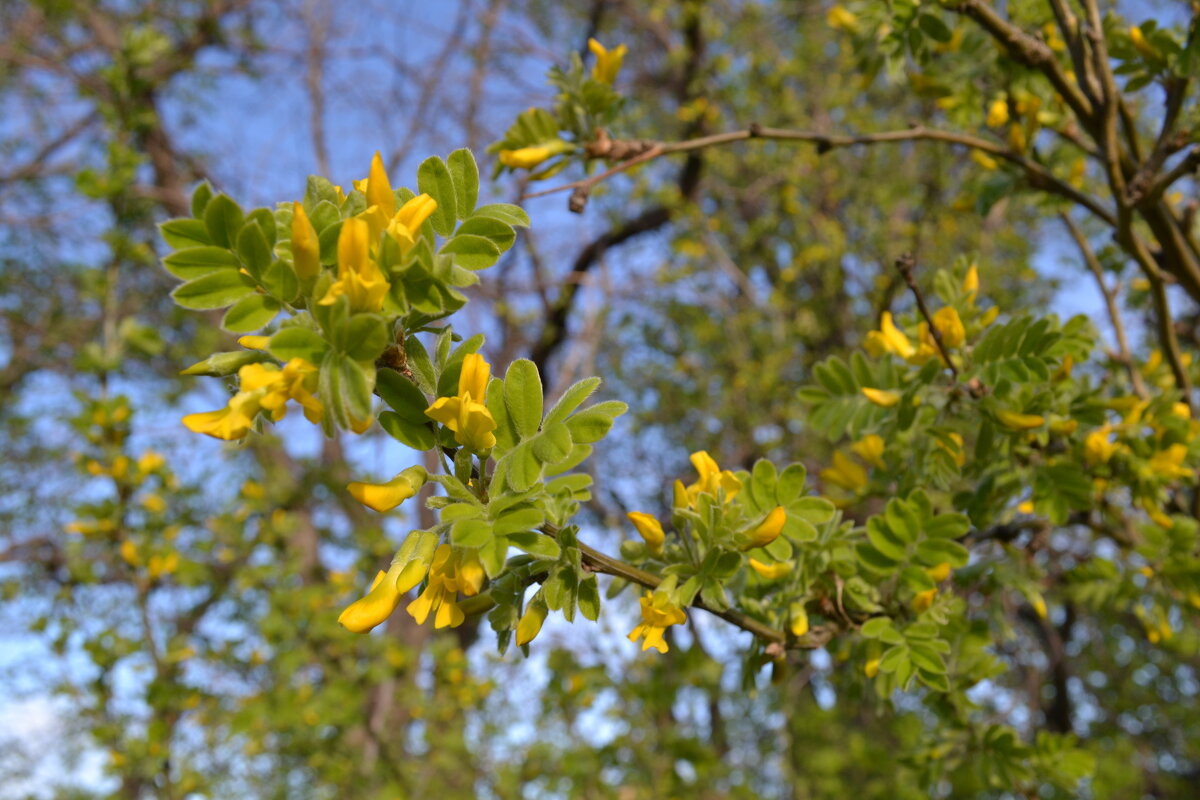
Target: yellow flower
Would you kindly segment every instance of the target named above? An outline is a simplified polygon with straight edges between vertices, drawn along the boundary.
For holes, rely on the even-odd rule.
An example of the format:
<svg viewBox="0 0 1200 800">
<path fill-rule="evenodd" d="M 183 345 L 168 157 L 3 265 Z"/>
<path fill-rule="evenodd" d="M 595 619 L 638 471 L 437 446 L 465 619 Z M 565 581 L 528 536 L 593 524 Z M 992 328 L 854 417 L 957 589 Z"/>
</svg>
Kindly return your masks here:
<svg viewBox="0 0 1200 800">
<path fill-rule="evenodd" d="M 878 675 L 881 659 L 877 657 L 868 660 L 864 666 L 864 674 L 870 679 L 872 679 Z"/>
<path fill-rule="evenodd" d="M 539 633 L 548 614 L 548 609 L 545 603 L 539 599 L 535 599 L 527 607 L 519 621 L 516 630 L 516 645 L 522 646 L 532 641 Z"/>
<path fill-rule="evenodd" d="M 440 397 L 425 411 L 426 415 L 448 427 L 454 433 L 457 442 L 475 452 L 486 452 L 494 448 L 496 441 L 493 432 L 497 424 L 484 403 L 487 385 L 490 377 L 490 366 L 477 352 L 466 356 L 463 362 L 459 380 L 458 395 L 453 397 Z"/>
<path fill-rule="evenodd" d="M 375 312 L 380 310 L 390 285 L 370 255 L 372 241 L 371 226 L 363 219 L 355 217 L 344 221 L 338 240 L 338 279 L 331 285 L 319 304 L 332 305 L 341 296 L 346 295 L 352 312 L 362 311 Z"/>
<path fill-rule="evenodd" d="M 1045 421 L 1043 417 L 1039 415 L 1020 413 L 1007 410 L 998 410 L 996 414 L 997 419 L 1005 426 L 1011 429 L 1018 430 L 1030 430 L 1042 426 Z"/>
<path fill-rule="evenodd" d="M 946 562 L 942 562 L 933 567 L 926 569 L 926 573 L 936 582 L 940 583 L 948 579 L 952 571 L 951 565 Z"/>
<path fill-rule="evenodd" d="M 821 471 L 820 477 L 825 482 L 850 491 L 858 491 L 868 484 L 868 476 L 866 470 L 861 466 L 850 459 L 841 451 L 835 451 L 832 460 L 832 466 Z"/>
<path fill-rule="evenodd" d="M 870 354 L 877 357 L 886 353 L 891 353 L 906 359 L 913 357 L 917 351 L 906 335 L 895 326 L 891 312 L 884 311 L 881 316 L 880 329 L 869 333 L 865 343 L 866 348 Z"/>
<path fill-rule="evenodd" d="M 751 549 L 759 547 L 764 547 L 774 541 L 781 533 L 787 521 L 787 512 L 782 506 L 776 506 L 749 535 L 749 541 L 742 549 Z"/>
<path fill-rule="evenodd" d="M 416 495 L 427 479 L 426 469 L 418 465 L 407 469 L 396 475 L 390 480 L 382 484 L 372 484 L 360 482 L 352 482 L 347 485 L 347 490 L 357 501 L 378 512 L 383 513 L 398 507 L 403 501 Z"/>
<path fill-rule="evenodd" d="M 1118 445 L 1109 441 L 1112 426 L 1106 425 L 1096 430 L 1091 432 L 1085 437 L 1084 446 L 1084 457 L 1086 462 L 1093 466 L 1107 463 L 1118 450 Z"/>
<path fill-rule="evenodd" d="M 415 244 L 423 224 L 437 210 L 437 202 L 429 195 L 423 193 L 408 200 L 396 213 L 388 225 L 387 232 L 398 244 L 402 254 L 407 254 Z"/>
<path fill-rule="evenodd" d="M 972 304 L 980 286 L 979 274 L 977 265 L 973 263 L 968 270 L 961 284 L 961 290 L 968 295 L 968 302 Z"/>
<path fill-rule="evenodd" d="M 131 540 L 127 539 L 122 542 L 119 551 L 122 559 L 131 566 L 138 566 L 141 561 L 136 545 Z"/>
<path fill-rule="evenodd" d="M 394 577 L 389 578 L 389 573 L 379 571 L 373 582 L 367 595 L 349 606 L 339 615 L 338 622 L 353 633 L 366 633 L 386 620 L 399 604 L 403 593 L 398 591 Z"/>
<path fill-rule="evenodd" d="M 998 161 L 981 151 L 973 149 L 970 153 L 970 159 L 986 170 L 991 171 L 997 170 L 1000 165 Z"/>
<path fill-rule="evenodd" d="M 946 306 L 934 313 L 933 318 L 934 325 L 941 336 L 943 344 L 948 348 L 958 348 L 965 342 L 965 329 L 957 310 L 950 306 Z"/>
<path fill-rule="evenodd" d="M 676 479 L 673 484 L 673 507 L 678 509 L 683 508 L 688 508 L 691 504 L 687 489 L 684 485 L 681 480 Z"/>
<path fill-rule="evenodd" d="M 748 563 L 751 568 L 762 577 L 768 580 L 776 580 L 785 576 L 791 572 L 792 566 L 792 562 L 779 562 L 772 564 L 768 564 L 761 562 L 754 558 L 750 558 Z"/>
<path fill-rule="evenodd" d="M 252 392 L 240 392 L 229 400 L 226 407 L 215 411 L 191 414 L 183 417 L 182 422 L 191 431 L 208 435 L 228 441 L 243 438 L 253 426 L 254 418 L 260 407 L 259 396 Z"/>
<path fill-rule="evenodd" d="M 652 515 L 642 512 L 629 512 L 626 516 L 633 524 L 646 543 L 649 550 L 653 553 L 662 552 L 665 539 L 665 535 L 661 523 Z"/>
<path fill-rule="evenodd" d="M 532 169 L 548 159 L 555 154 L 548 146 L 533 146 L 510 150 L 506 149 L 499 152 L 498 156 L 502 165 L 515 169 L 521 168 L 526 169 Z"/>
<path fill-rule="evenodd" d="M 161 514 L 167 510 L 167 504 L 162 496 L 156 493 L 151 493 L 142 498 L 142 503 L 143 507 L 152 514 Z"/>
<path fill-rule="evenodd" d="M 1018 504 L 1017 511 L 1024 514 L 1033 514 L 1035 510 L 1035 507 L 1032 501 L 1026 500 Z"/>
<path fill-rule="evenodd" d="M 877 468 L 882 469 L 886 467 L 883 457 L 885 446 L 883 438 L 875 434 L 869 434 L 859 441 L 851 445 L 850 450 L 868 463 Z"/>
<path fill-rule="evenodd" d="M 662 653 L 668 652 L 669 648 L 663 637 L 666 628 L 673 625 L 681 624 L 686 621 L 686 613 L 672 602 L 666 592 L 657 591 L 653 593 L 648 593 L 640 599 L 642 622 L 633 629 L 628 636 L 630 641 L 636 642 L 639 638 L 643 639 L 642 648 L 643 652 L 652 647 Z"/>
<path fill-rule="evenodd" d="M 938 592 L 936 588 L 917 593 L 912 601 L 912 607 L 918 614 L 930 608 Z"/>
<path fill-rule="evenodd" d="M 1043 620 L 1048 619 L 1048 611 L 1046 603 L 1042 595 L 1038 591 L 1031 592 L 1030 599 L 1033 609 L 1039 618 Z"/>
<path fill-rule="evenodd" d="M 245 335 L 237 338 L 237 343 L 246 349 L 261 350 L 265 351 L 269 345 L 270 337 L 258 335 Z"/>
<path fill-rule="evenodd" d="M 386 227 L 395 209 L 395 197 L 380 153 L 377 150 L 373 157 L 368 178 L 364 180 L 354 182 L 355 187 L 365 195 L 367 203 L 367 209 L 358 217 L 368 224 L 371 241 L 377 241 L 379 236 Z"/>
<path fill-rule="evenodd" d="M 1193 474 L 1192 470 L 1183 465 L 1187 455 L 1187 445 L 1177 443 L 1172 445 L 1165 450 L 1155 453 L 1150 460 L 1148 465 L 1151 471 L 1158 476 L 1173 479 L 1183 478 Z"/>
<path fill-rule="evenodd" d="M 789 610 L 789 629 L 793 636 L 800 637 L 805 635 L 809 630 L 809 619 L 805 608 L 802 603 L 793 603 Z"/>
<path fill-rule="evenodd" d="M 291 234 L 291 245 L 294 269 L 301 282 L 315 279 L 320 271 L 320 248 L 317 234 L 301 203 L 294 201 Z"/>
<path fill-rule="evenodd" d="M 146 450 L 141 456 L 137 462 L 138 470 L 143 474 L 148 474 L 165 467 L 166 461 L 163 455 L 152 450 Z"/>
<path fill-rule="evenodd" d="M 998 97 L 989 104 L 987 113 L 986 124 L 990 127 L 998 128 L 1004 126 L 1009 120 L 1009 109 L 1006 97 Z"/>
<path fill-rule="evenodd" d="M 614 83 L 627 51 L 627 46 L 623 44 L 619 45 L 611 50 L 607 49 L 593 37 L 588 39 L 588 48 L 595 57 L 595 63 L 592 70 L 593 79 L 610 85 Z"/>
<path fill-rule="evenodd" d="M 1050 422 L 1049 427 L 1051 432 L 1061 436 L 1070 436 L 1078 429 L 1078 421 L 1073 419 L 1055 419 Z"/>
<path fill-rule="evenodd" d="M 901 396 L 898 392 L 868 387 L 863 387 L 861 390 L 863 395 L 874 404 L 881 407 L 888 408 L 893 407 L 899 403 Z"/>
<path fill-rule="evenodd" d="M 424 624 L 430 613 L 435 612 L 435 628 L 456 627 L 465 620 L 465 615 L 457 605 L 456 598 L 457 591 L 471 597 L 478 594 L 484 579 L 484 571 L 477 552 L 469 550 L 457 550 L 445 543 L 436 549 L 429 572 L 426 588 L 418 598 L 408 605 L 407 612 L 420 624 Z"/>
<path fill-rule="evenodd" d="M 1140 27 L 1136 26 L 1132 26 L 1129 30 L 1131 42 L 1138 51 L 1147 59 L 1156 60 L 1162 57 L 1157 48 L 1148 41 Z"/>
<path fill-rule="evenodd" d="M 857 16 L 839 4 L 834 4 L 827 13 L 827 24 L 833 29 L 851 33 L 857 32 Z"/>
<path fill-rule="evenodd" d="M 1181 402 L 1177 402 L 1172 405 L 1171 414 L 1181 417 L 1185 419 L 1191 419 L 1191 408 L 1185 403 Z"/>
<path fill-rule="evenodd" d="M 716 498 L 720 490 L 724 490 L 724 499 L 726 503 L 732 501 L 740 491 L 742 484 L 731 471 L 721 469 L 715 460 L 705 451 L 698 451 L 690 455 L 690 460 L 697 472 L 699 477 L 697 482 L 686 488 L 690 506 L 695 506 L 699 493 L 706 493 Z"/>
</svg>

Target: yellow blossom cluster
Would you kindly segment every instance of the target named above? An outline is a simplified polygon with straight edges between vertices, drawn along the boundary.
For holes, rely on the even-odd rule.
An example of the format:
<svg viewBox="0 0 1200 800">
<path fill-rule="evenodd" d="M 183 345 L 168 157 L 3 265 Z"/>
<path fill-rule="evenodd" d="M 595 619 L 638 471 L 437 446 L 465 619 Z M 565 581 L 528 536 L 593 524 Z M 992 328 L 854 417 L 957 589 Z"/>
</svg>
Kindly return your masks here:
<svg viewBox="0 0 1200 800">
<path fill-rule="evenodd" d="M 186 415 L 182 423 L 194 432 L 206 434 L 224 440 L 235 440 L 244 437 L 250 430 L 258 413 L 264 410 L 273 421 L 284 419 L 288 400 L 294 400 L 302 406 L 306 419 L 317 423 L 323 415 L 323 406 L 313 393 L 317 390 L 318 368 L 301 358 L 292 358 L 282 369 L 272 364 L 248 364 L 238 371 L 240 390 L 229 401 L 225 408 L 213 411 Z"/>
</svg>

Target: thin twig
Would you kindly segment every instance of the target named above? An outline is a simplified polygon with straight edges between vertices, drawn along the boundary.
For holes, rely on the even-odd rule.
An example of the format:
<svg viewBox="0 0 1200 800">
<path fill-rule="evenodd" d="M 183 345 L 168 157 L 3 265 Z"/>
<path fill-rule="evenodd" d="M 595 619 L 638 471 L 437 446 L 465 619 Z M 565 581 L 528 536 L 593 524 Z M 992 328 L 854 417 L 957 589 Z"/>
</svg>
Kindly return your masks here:
<svg viewBox="0 0 1200 800">
<path fill-rule="evenodd" d="M 1119 359 L 1128 372 L 1135 392 L 1140 399 L 1147 399 L 1149 394 L 1134 361 L 1117 304 L 1115 291 L 1105 282 L 1102 266 L 1083 233 L 1065 211 L 1059 216 L 1075 241 L 1104 298 L 1118 348 Z"/>
<path fill-rule="evenodd" d="M 916 262 L 912 255 L 905 253 L 896 259 L 895 266 L 903 278 L 914 296 L 919 309 L 927 324 L 942 358 L 949 368 L 956 383 L 959 373 L 943 341 L 942 336 L 924 300 L 923 295 L 914 277 Z"/>
</svg>

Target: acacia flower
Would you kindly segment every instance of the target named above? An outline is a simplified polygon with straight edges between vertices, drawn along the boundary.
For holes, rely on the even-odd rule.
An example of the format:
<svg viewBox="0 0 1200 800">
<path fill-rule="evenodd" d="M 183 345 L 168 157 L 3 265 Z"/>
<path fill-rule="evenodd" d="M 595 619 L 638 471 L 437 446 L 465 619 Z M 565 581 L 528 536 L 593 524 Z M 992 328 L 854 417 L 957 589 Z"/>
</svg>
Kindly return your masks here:
<svg viewBox="0 0 1200 800">
<path fill-rule="evenodd" d="M 642 651 L 653 647 L 661 653 L 668 653 L 669 647 L 663 638 L 666 627 L 681 624 L 686 621 L 686 613 L 672 602 L 666 592 L 658 591 L 652 593 L 648 592 L 640 599 L 642 622 L 633 629 L 627 637 L 633 642 L 642 639 Z"/>
<path fill-rule="evenodd" d="M 864 674 L 870 679 L 876 677 L 879 672 L 879 670 L 881 659 L 877 657 L 868 660 L 864 666 Z"/>
<path fill-rule="evenodd" d="M 933 320 L 935 328 L 941 336 L 943 344 L 948 348 L 959 348 L 965 341 L 965 329 L 957 310 L 951 306 L 945 306 L 933 314 Z"/>
<path fill-rule="evenodd" d="M 298 278 L 303 282 L 316 278 L 320 270 L 320 248 L 317 233 L 300 202 L 294 202 L 291 232 L 291 245 L 294 269 Z"/>
<path fill-rule="evenodd" d="M 420 624 L 424 624 L 431 612 L 435 614 L 434 628 L 457 627 L 465 620 L 465 615 L 457 604 L 457 593 L 461 592 L 467 596 L 477 595 L 482 586 L 485 574 L 477 551 L 453 548 L 448 544 L 440 544 L 434 554 L 426 587 L 420 596 L 407 606 L 407 612 Z"/>
<path fill-rule="evenodd" d="M 532 641 L 540 631 L 548 614 L 548 608 L 545 602 L 539 597 L 535 597 L 529 604 L 519 621 L 516 630 L 516 645 L 522 646 Z"/>
<path fill-rule="evenodd" d="M 826 19 L 828 25 L 835 30 L 839 30 L 850 33 L 856 32 L 858 20 L 857 16 L 853 13 L 839 4 L 836 4 L 829 9 Z"/>
<path fill-rule="evenodd" d="M 550 148 L 545 146 L 531 146 L 514 150 L 506 149 L 499 152 L 498 156 L 502 165 L 512 168 L 531 169 L 539 165 L 554 155 Z"/>
<path fill-rule="evenodd" d="M 777 506 L 749 534 L 749 541 L 742 549 L 751 549 L 768 545 L 776 539 L 781 533 L 787 520 L 786 510 L 781 506 Z"/>
<path fill-rule="evenodd" d="M 866 486 L 869 480 L 866 470 L 860 465 L 856 463 L 839 450 L 834 452 L 831 466 L 822 470 L 820 476 L 823 481 L 849 491 L 855 492 Z"/>
<path fill-rule="evenodd" d="M 805 635 L 809 630 L 809 619 L 803 603 L 796 602 L 792 604 L 789 610 L 789 629 L 793 636 L 799 637 Z"/>
<path fill-rule="evenodd" d="M 370 224 L 362 218 L 356 217 L 344 221 L 338 240 L 338 279 L 331 285 L 323 298 L 319 301 L 319 305 L 332 305 L 341 295 L 348 297 L 351 312 L 362 311 L 375 312 L 380 310 L 390 285 L 370 255 L 373 238 Z"/>
<path fill-rule="evenodd" d="M 768 564 L 761 562 L 751 557 L 748 562 L 750 567 L 759 575 L 768 580 L 776 580 L 785 576 L 791 572 L 792 567 L 792 563 L 787 561 Z"/>
<path fill-rule="evenodd" d="M 392 564 L 387 572 L 380 571 L 373 582 L 367 595 L 346 608 L 338 618 L 338 622 L 353 633 L 365 633 L 384 621 L 394 612 L 404 594 L 413 588 L 424 578 L 428 561 L 419 558 L 407 563 L 400 562 Z"/>
<path fill-rule="evenodd" d="M 928 568 L 924 571 L 936 582 L 939 583 L 948 579 L 952 571 L 951 565 L 946 562 L 942 562 L 932 567 Z"/>
<path fill-rule="evenodd" d="M 194 432 L 206 434 L 224 440 L 233 440 L 243 438 L 253 426 L 254 418 L 260 410 L 268 411 L 273 420 L 278 421 L 286 415 L 286 404 L 289 399 L 295 400 L 301 404 L 308 419 L 313 422 L 319 421 L 323 413 L 322 405 L 313 393 L 317 389 L 318 369 L 303 359 L 294 358 L 282 369 L 272 364 L 249 364 L 238 370 L 240 391 L 231 398 L 224 409 L 188 415 L 183 418 L 183 424 Z"/>
<path fill-rule="evenodd" d="M 917 593 L 912 601 L 912 607 L 916 612 L 920 613 L 930 608 L 938 592 L 936 588 Z"/>
<path fill-rule="evenodd" d="M 357 501 L 376 511 L 381 513 L 394 509 L 404 501 L 416 495 L 427 479 L 426 469 L 418 465 L 407 469 L 396 475 L 390 480 L 382 484 L 373 484 L 361 482 L 352 482 L 347 485 L 347 490 Z"/>
<path fill-rule="evenodd" d="M 1183 478 L 1193 474 L 1193 471 L 1184 465 L 1188 450 L 1187 446 L 1181 443 L 1176 443 L 1161 451 L 1155 453 L 1151 458 L 1148 465 L 1150 469 L 1156 476 L 1171 479 Z"/>
<path fill-rule="evenodd" d="M 898 392 L 890 390 L 885 390 L 869 387 L 862 387 L 861 391 L 864 396 L 875 405 L 885 408 L 893 407 L 899 403 L 901 396 Z"/>
<path fill-rule="evenodd" d="M 436 211 L 438 204 L 430 195 L 423 193 L 408 200 L 395 214 L 387 225 L 386 231 L 398 244 L 402 254 L 407 254 L 415 245 L 420 233 L 421 227 L 428 218 Z"/>
<path fill-rule="evenodd" d="M 882 437 L 876 434 L 869 434 L 850 446 L 850 450 L 868 463 L 877 468 L 882 469 L 886 467 L 883 457 L 885 443 Z"/>
<path fill-rule="evenodd" d="M 617 75 L 622 65 L 623 59 L 627 52 L 627 47 L 624 43 L 609 50 L 594 38 L 588 38 L 588 48 L 595 57 L 595 63 L 592 70 L 593 79 L 610 85 L 614 83 Z"/>
<path fill-rule="evenodd" d="M 631 521 L 638 532 L 645 541 L 649 550 L 653 553 L 662 553 L 665 537 L 662 525 L 654 516 L 643 512 L 628 512 L 626 516 Z"/>
<path fill-rule="evenodd" d="M 870 332 L 865 342 L 866 349 L 873 356 L 877 357 L 887 353 L 898 355 L 906 360 L 916 355 L 916 349 L 906 335 L 896 327 L 891 313 L 886 311 L 881 314 L 880 326 L 879 330 Z"/>
<path fill-rule="evenodd" d="M 1041 415 L 1029 414 L 1021 413 L 1008 410 L 998 410 L 996 414 L 997 419 L 1005 426 L 1011 429 L 1021 431 L 1034 429 L 1043 425 L 1045 421 Z"/>
<path fill-rule="evenodd" d="M 739 479 L 730 471 L 726 470 L 722 471 L 716 461 L 705 451 L 698 451 L 690 455 L 690 460 L 699 475 L 697 482 L 687 487 L 686 491 L 689 499 L 689 505 L 694 507 L 700 493 L 707 493 L 715 498 L 720 490 L 724 490 L 725 503 L 734 499 L 740 490 L 742 485 Z"/>
<path fill-rule="evenodd" d="M 461 445 L 477 453 L 489 452 L 497 443 L 493 432 L 498 425 L 484 403 L 490 375 L 490 366 L 480 354 L 472 353 L 465 357 L 461 369 L 457 397 L 439 397 L 425 412 L 427 416 L 443 424 L 455 433 L 455 439 Z"/>
<path fill-rule="evenodd" d="M 988 107 L 986 120 L 986 124 L 990 127 L 996 128 L 1001 127 L 1008 123 L 1010 117 L 1007 99 L 1004 97 L 998 97 L 991 102 Z"/>
<path fill-rule="evenodd" d="M 961 290 L 967 294 L 967 302 L 973 304 L 980 285 L 978 268 L 976 264 L 972 264 L 965 275 L 961 285 Z"/>
</svg>

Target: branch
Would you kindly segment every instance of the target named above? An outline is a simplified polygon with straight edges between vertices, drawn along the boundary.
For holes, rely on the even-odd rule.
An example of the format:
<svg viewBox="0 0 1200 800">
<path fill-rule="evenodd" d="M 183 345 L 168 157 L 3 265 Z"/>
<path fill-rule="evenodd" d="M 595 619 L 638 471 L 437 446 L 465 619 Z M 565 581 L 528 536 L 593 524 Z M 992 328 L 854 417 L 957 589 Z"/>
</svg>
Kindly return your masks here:
<svg viewBox="0 0 1200 800">
<path fill-rule="evenodd" d="M 1129 375 L 1136 394 L 1143 399 L 1148 399 L 1149 394 L 1133 359 L 1122 320 L 1117 305 L 1115 291 L 1109 287 L 1104 278 L 1102 267 L 1099 261 L 1083 233 L 1066 212 L 1061 212 L 1060 217 L 1079 248 L 1087 266 L 1092 273 L 1104 298 L 1118 347 L 1118 359 L 1125 367 Z"/>
<path fill-rule="evenodd" d="M 1083 193 L 1055 176 L 1040 164 L 992 141 L 971 135 L 916 125 L 907 130 L 855 135 L 833 135 L 812 131 L 769 128 L 755 124 L 746 129 L 670 143 L 659 143 L 637 156 L 597 175 L 544 190 L 524 195 L 522 199 L 530 199 L 570 190 L 574 196 L 587 195 L 595 185 L 631 168 L 663 156 L 753 139 L 815 143 L 819 153 L 851 146 L 920 141 L 933 141 L 979 150 L 1002 159 L 1019 167 L 1026 173 L 1031 186 L 1048 190 L 1085 208 L 1109 225 L 1115 226 L 1117 221 L 1114 213 L 1102 206 L 1099 200 Z"/>
<path fill-rule="evenodd" d="M 927 324 L 941 356 L 951 371 L 955 384 L 958 379 L 958 372 L 943 341 L 941 334 L 926 304 L 922 293 L 914 277 L 914 272 L 916 264 L 914 256 L 910 254 L 904 254 L 896 259 L 895 266 L 914 296 L 918 307 Z"/>
</svg>

